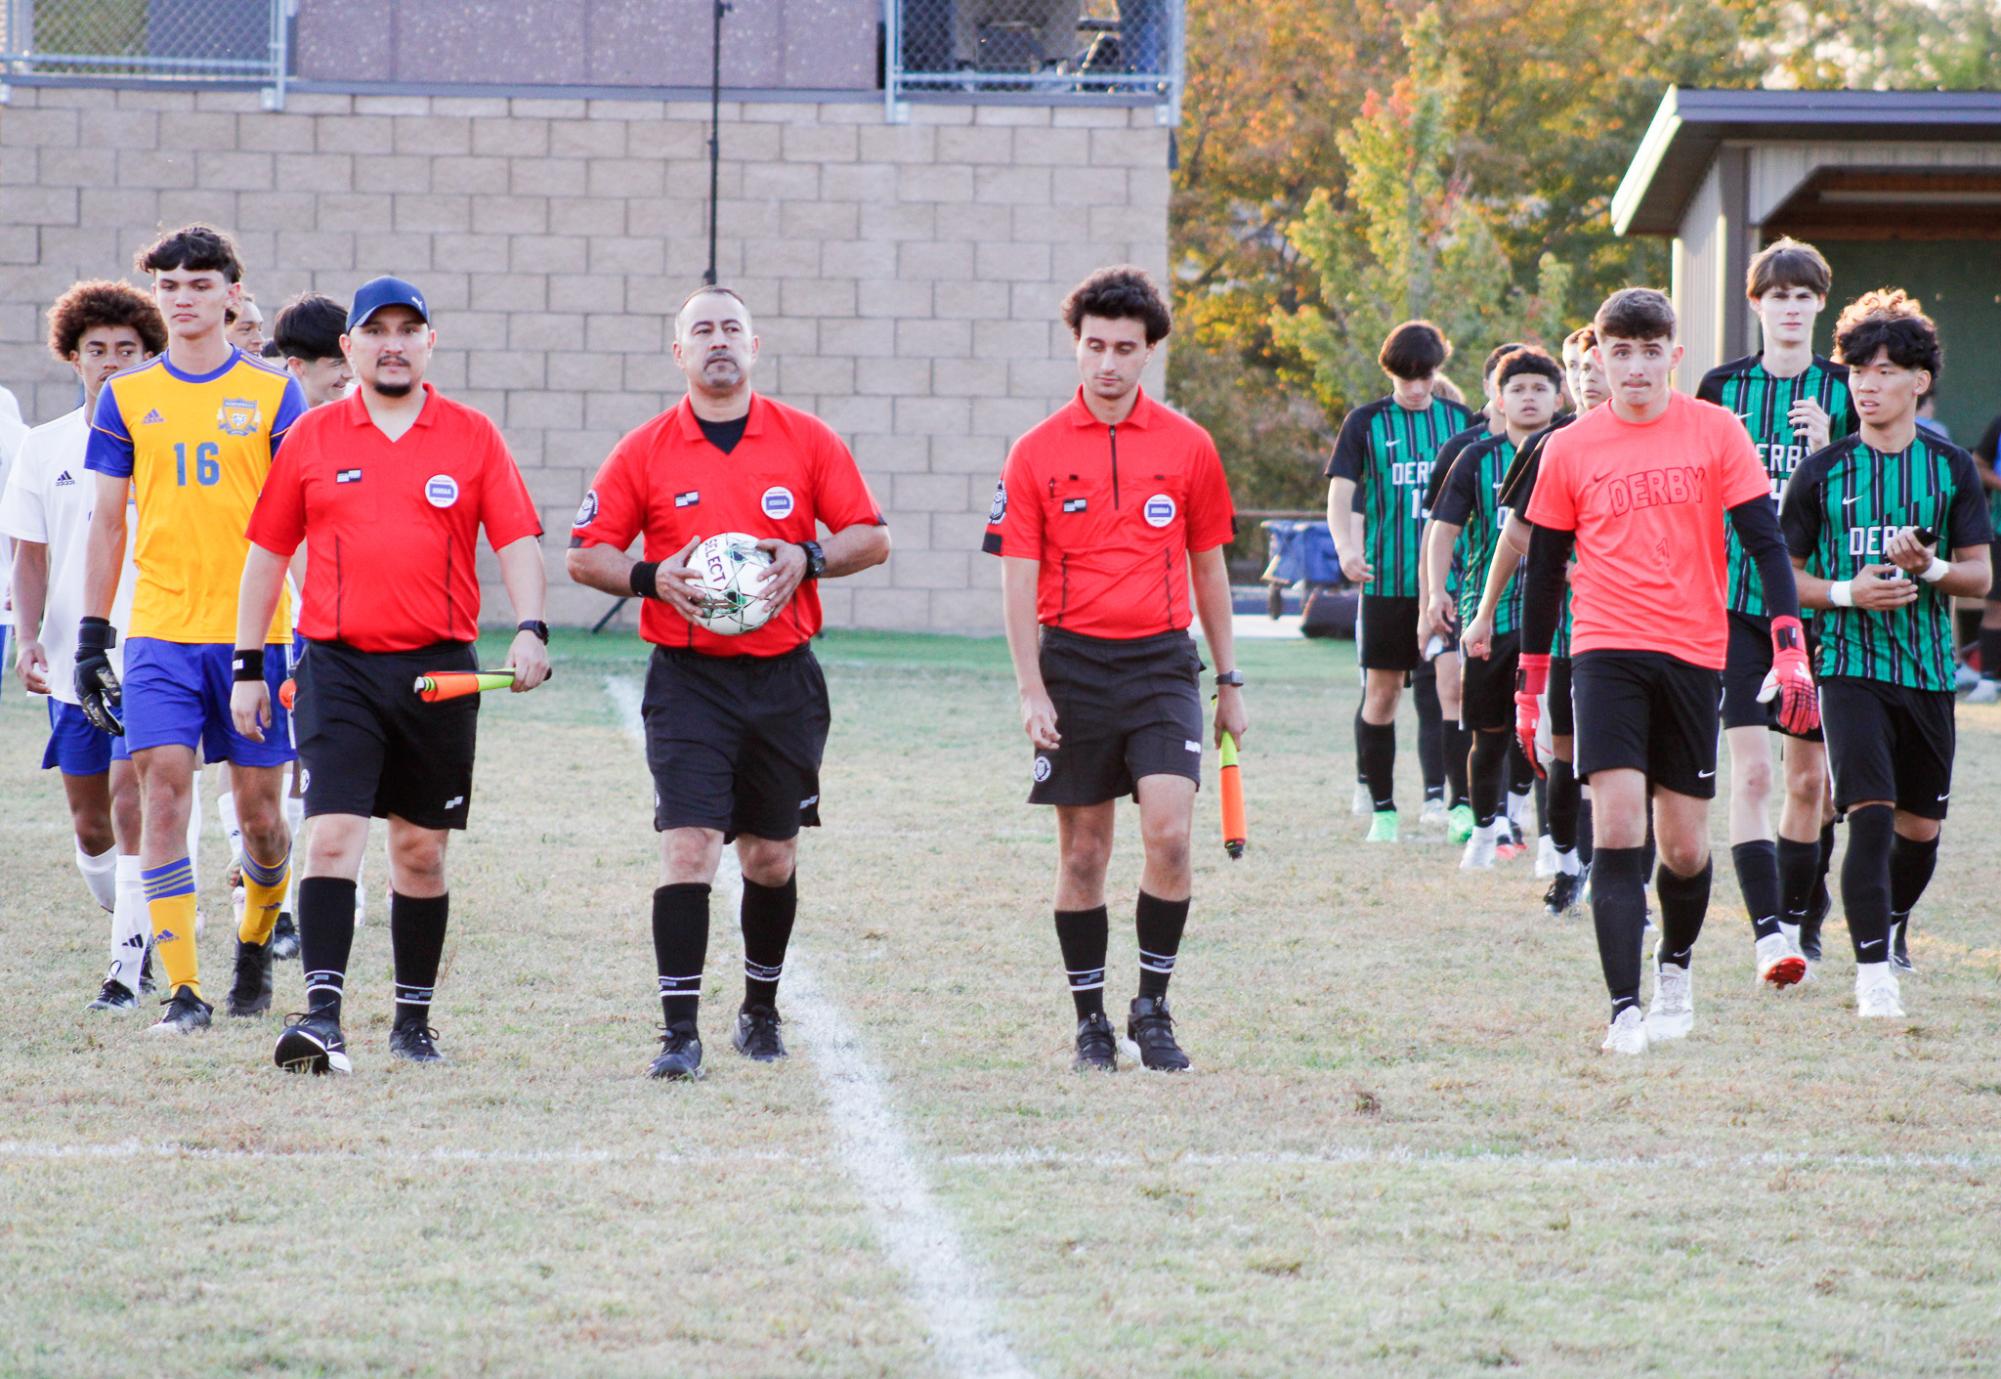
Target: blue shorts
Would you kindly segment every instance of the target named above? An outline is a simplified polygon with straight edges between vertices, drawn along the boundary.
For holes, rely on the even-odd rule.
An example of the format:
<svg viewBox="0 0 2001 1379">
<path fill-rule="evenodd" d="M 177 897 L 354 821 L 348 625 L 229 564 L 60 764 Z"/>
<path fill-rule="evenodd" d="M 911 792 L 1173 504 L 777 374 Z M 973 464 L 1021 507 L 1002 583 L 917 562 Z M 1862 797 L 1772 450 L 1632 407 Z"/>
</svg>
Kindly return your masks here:
<svg viewBox="0 0 2001 1379">
<path fill-rule="evenodd" d="M 51 732 L 42 762 L 42 769 L 58 768 L 62 774 L 69 776 L 90 776 L 103 774 L 108 771 L 114 739 L 91 724 L 79 706 L 60 701 L 49 695 L 48 710 Z"/>
<path fill-rule="evenodd" d="M 242 766 L 279 766 L 295 760 L 288 712 L 279 701 L 278 692 L 287 674 L 282 643 L 268 649 L 265 668 L 273 719 L 261 744 L 236 732 L 230 712 L 233 644 L 181 644 L 150 638 L 134 638 L 127 642 L 124 661 L 124 743 L 131 753 L 169 744 L 197 748 L 206 762 L 229 761 Z"/>
</svg>

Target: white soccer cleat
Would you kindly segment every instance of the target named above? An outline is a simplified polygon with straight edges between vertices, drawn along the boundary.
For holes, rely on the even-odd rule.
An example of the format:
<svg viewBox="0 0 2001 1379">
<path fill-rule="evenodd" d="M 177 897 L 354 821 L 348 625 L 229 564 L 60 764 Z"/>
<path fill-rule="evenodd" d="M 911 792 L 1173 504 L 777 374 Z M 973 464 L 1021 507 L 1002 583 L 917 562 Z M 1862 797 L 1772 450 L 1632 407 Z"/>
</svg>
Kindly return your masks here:
<svg viewBox="0 0 2001 1379">
<path fill-rule="evenodd" d="M 1757 979 L 1760 984 L 1775 989 L 1782 989 L 1806 979 L 1807 963 L 1794 944 L 1782 932 L 1757 939 L 1755 945 Z"/>
<path fill-rule="evenodd" d="M 1350 812 L 1356 816 L 1368 816 L 1374 812 L 1374 799 L 1367 784 L 1358 783 L 1355 788 Z"/>
<path fill-rule="evenodd" d="M 1653 999 L 1644 1019 L 1650 1043 L 1686 1037 L 1692 1029 L 1694 1021 L 1691 974 L 1687 968 L 1659 962 L 1656 967 L 1657 977 Z"/>
<path fill-rule="evenodd" d="M 1964 702 L 1971 704 L 1993 704 L 2001 701 L 2001 682 L 1994 679 L 1982 678 L 1967 695 Z"/>
<path fill-rule="evenodd" d="M 1637 1006 L 1625 1008 L 1610 1025 L 1601 1049 L 1617 1054 L 1630 1055 L 1644 1054 L 1650 1045 L 1646 1022 Z"/>
<path fill-rule="evenodd" d="M 1553 838 L 1546 833 L 1539 837 L 1534 873 L 1536 878 L 1543 879 L 1554 877 L 1561 868 Z"/>
<path fill-rule="evenodd" d="M 1465 846 L 1460 863 L 1461 870 L 1487 870 L 1495 867 L 1501 825 L 1497 822 L 1488 825 L 1477 827 Z"/>
<path fill-rule="evenodd" d="M 1442 798 L 1433 796 L 1425 798 L 1418 820 L 1419 827 L 1430 827 L 1445 828 L 1449 820 L 1445 803 Z"/>
<path fill-rule="evenodd" d="M 1981 673 L 1962 661 L 1956 664 L 1954 690 L 1961 692 L 1968 691 L 1976 687 L 1981 681 Z"/>
<path fill-rule="evenodd" d="M 1906 1013 L 1902 1004 L 1899 985 L 1894 974 L 1885 972 L 1868 981 L 1858 977 L 1856 994 L 1857 1014 L 1859 1018 L 1903 1018 Z"/>
</svg>

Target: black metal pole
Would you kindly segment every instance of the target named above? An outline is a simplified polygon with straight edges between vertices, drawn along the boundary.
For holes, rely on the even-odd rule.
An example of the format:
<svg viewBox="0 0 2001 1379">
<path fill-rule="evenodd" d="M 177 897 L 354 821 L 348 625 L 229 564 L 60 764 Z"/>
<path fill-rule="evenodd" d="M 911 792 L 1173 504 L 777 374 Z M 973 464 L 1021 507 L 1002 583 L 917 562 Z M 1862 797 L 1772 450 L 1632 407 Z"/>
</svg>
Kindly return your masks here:
<svg viewBox="0 0 2001 1379">
<path fill-rule="evenodd" d="M 717 217 L 720 151 L 719 137 L 722 23 L 725 13 L 732 7 L 726 0 L 716 0 L 713 9 L 711 107 L 711 132 L 708 146 L 710 165 L 708 256 L 704 282 L 711 285 L 717 283 Z"/>
</svg>

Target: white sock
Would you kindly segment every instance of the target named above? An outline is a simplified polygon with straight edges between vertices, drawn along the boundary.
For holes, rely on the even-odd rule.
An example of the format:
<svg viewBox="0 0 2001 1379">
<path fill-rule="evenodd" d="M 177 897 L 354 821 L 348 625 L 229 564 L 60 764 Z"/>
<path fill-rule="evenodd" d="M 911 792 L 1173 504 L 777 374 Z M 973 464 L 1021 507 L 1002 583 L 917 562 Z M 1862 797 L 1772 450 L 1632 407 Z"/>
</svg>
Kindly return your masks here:
<svg viewBox="0 0 2001 1379">
<path fill-rule="evenodd" d="M 111 976 L 136 994 L 139 990 L 141 970 L 150 932 L 150 917 L 144 891 L 140 858 L 135 854 L 120 854 L 115 859 L 116 896 L 111 925 Z"/>
<path fill-rule="evenodd" d="M 233 864 L 240 864 L 242 856 L 241 831 L 232 791 L 224 791 L 219 794 L 217 800 L 218 817 L 222 825 Z"/>
<path fill-rule="evenodd" d="M 1555 858 L 1562 874 L 1576 876 L 1581 873 L 1581 864 L 1575 849 L 1566 849 L 1558 847 L 1555 851 Z"/>
<path fill-rule="evenodd" d="M 1895 977 L 1891 975 L 1888 961 L 1869 963 L 1857 963 L 1856 967 L 1855 990 L 1859 992 L 1884 982 L 1895 985 Z"/>
<path fill-rule="evenodd" d="M 186 839 L 190 866 L 197 894 L 200 887 L 199 858 L 199 846 L 202 832 L 201 795 L 201 771 L 198 765 L 192 779 Z"/>
<path fill-rule="evenodd" d="M 99 855 L 88 854 L 79 843 L 75 849 L 75 863 L 88 889 L 101 908 L 109 913 L 115 907 L 115 875 L 117 852 L 115 847 Z"/>
</svg>

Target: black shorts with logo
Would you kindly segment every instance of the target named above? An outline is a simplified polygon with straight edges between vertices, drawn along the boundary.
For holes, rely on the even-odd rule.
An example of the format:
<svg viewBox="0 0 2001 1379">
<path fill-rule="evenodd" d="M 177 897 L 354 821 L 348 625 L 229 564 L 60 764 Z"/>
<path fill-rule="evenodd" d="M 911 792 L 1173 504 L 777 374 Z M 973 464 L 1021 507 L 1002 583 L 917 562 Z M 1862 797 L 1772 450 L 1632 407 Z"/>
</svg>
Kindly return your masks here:
<svg viewBox="0 0 2001 1379">
<path fill-rule="evenodd" d="M 1547 710 L 1551 733 L 1554 738 L 1574 735 L 1575 724 L 1572 696 L 1572 662 L 1570 657 L 1551 657 L 1546 687 L 1547 693 Z"/>
<path fill-rule="evenodd" d="M 1179 775 L 1200 783 L 1204 723 L 1198 683 L 1203 664 L 1195 642 L 1184 630 L 1129 640 L 1090 637 L 1046 627 L 1042 630 L 1039 660 L 1044 683 L 1054 706 L 1061 745 L 1053 750 L 1035 749 L 1030 803 L 1072 806 L 1093 805 L 1137 792 L 1137 780 L 1151 774 Z"/>
<path fill-rule="evenodd" d="M 1469 731 L 1499 731 L 1512 729 L 1515 720 L 1514 701 L 1519 655 L 1519 636 L 1515 632 L 1492 637 L 1489 655 L 1485 658 L 1462 654 L 1463 677 L 1462 682 L 1461 725 Z"/>
<path fill-rule="evenodd" d="M 296 694 L 292 719 L 297 748 L 306 773 L 303 813 L 308 817 L 330 814 L 400 818 L 425 829 L 463 829 L 467 826 L 480 696 L 475 694 L 434 704 L 419 700 L 414 688 L 417 677 L 435 671 L 477 670 L 476 651 L 471 643 L 445 642 L 409 652 L 363 652 L 338 641 L 309 641 L 295 668 Z"/>
<path fill-rule="evenodd" d="M 1719 672 L 1654 651 L 1600 650 L 1575 654 L 1571 659 L 1575 771 L 1582 780 L 1602 770 L 1628 768 L 1643 771 L 1652 785 L 1701 799 L 1714 798 L 1718 739 Z"/>
<path fill-rule="evenodd" d="M 1833 677 L 1820 682 L 1819 697 L 1836 810 L 1845 812 L 1859 802 L 1890 800 L 1896 808 L 1928 819 L 1943 820 L 1947 815 L 1956 742 L 1955 697 L 1951 691 L 1928 691 L 1861 678 Z"/>
<path fill-rule="evenodd" d="M 1728 642 L 1723 676 L 1722 725 L 1725 730 L 1743 727 L 1766 727 L 1775 732 L 1785 732 L 1780 723 L 1778 698 L 1761 704 L 1757 697 L 1772 666 L 1770 619 L 1734 612 L 1728 614 Z M 1805 625 L 1810 664 L 1816 639 L 1811 622 Z M 1816 728 L 1803 736 L 1803 740 L 1820 743 L 1823 734 Z"/>
<path fill-rule="evenodd" d="M 1414 597 L 1371 596 L 1365 592 L 1360 596 L 1357 628 L 1358 662 L 1365 669 L 1409 672 L 1417 668 L 1422 660 L 1417 635 L 1418 600 Z"/>
<path fill-rule="evenodd" d="M 820 768 L 832 716 L 824 676 L 808 645 L 774 657 L 718 657 L 683 648 L 656 647 L 649 666 L 641 704 L 648 765 L 655 781 L 655 830 L 694 827 L 720 830 L 728 841 L 741 834 L 775 840 L 793 839 L 804 826 L 819 826 Z"/>
</svg>

